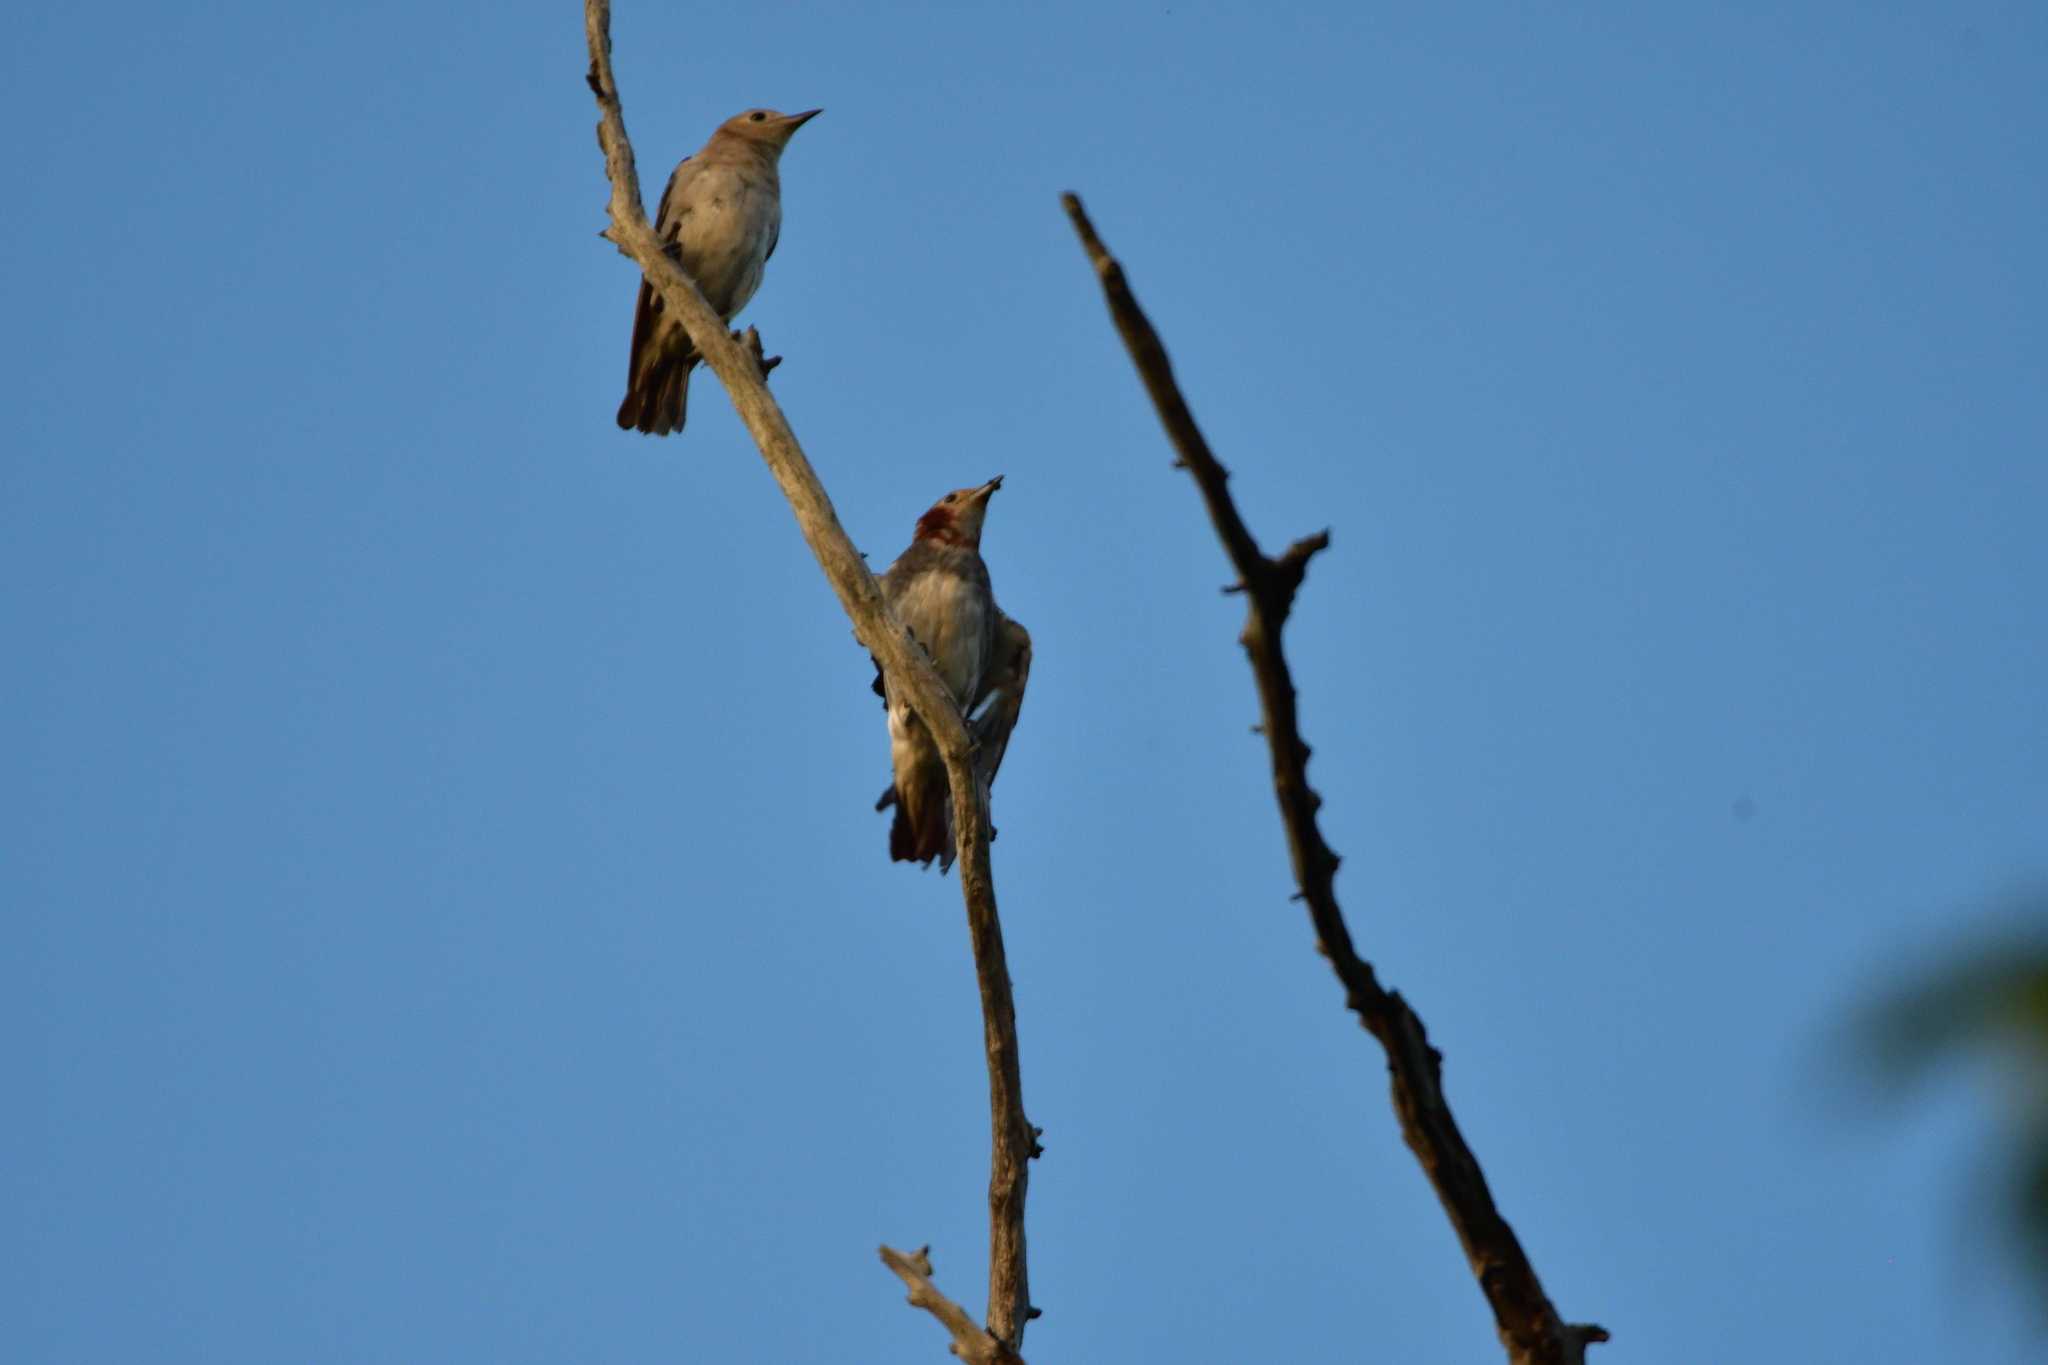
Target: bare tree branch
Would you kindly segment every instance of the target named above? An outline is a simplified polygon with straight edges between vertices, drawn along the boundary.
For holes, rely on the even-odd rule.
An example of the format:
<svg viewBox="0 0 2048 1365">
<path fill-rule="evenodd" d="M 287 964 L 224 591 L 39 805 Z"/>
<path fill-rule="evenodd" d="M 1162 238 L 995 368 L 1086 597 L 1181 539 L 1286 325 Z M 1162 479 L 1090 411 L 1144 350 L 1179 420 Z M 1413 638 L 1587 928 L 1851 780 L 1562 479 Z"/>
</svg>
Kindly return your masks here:
<svg viewBox="0 0 2048 1365">
<path fill-rule="evenodd" d="M 1609 1340 L 1604 1328 L 1561 1321 L 1511 1227 L 1496 1208 L 1480 1167 L 1459 1131 L 1442 1090 L 1439 1053 L 1430 1045 L 1422 1021 L 1399 995 L 1381 987 L 1370 964 L 1358 957 L 1333 891 L 1339 858 L 1321 836 L 1316 813 L 1322 801 L 1306 779 L 1309 748 L 1299 733 L 1295 689 L 1280 636 L 1311 558 L 1330 544 L 1327 530 L 1297 541 L 1276 559 L 1265 555 L 1243 521 L 1227 489 L 1228 472 L 1210 451 L 1175 381 L 1167 352 L 1074 194 L 1062 200 L 1102 285 L 1111 314 L 1184 467 L 1194 478 L 1240 582 L 1231 588 L 1247 598 L 1247 618 L 1241 637 L 1257 681 L 1275 788 L 1301 901 L 1306 902 L 1318 941 L 1345 992 L 1347 1006 L 1382 1045 L 1387 1058 L 1393 1103 L 1406 1141 L 1436 1190 L 1488 1301 L 1512 1365 L 1579 1365 L 1589 1343 Z"/>
<path fill-rule="evenodd" d="M 989 1332 L 1006 1343 L 1019 1344 L 1030 1309 L 1023 1223 L 1029 1159 L 1037 1153 L 1035 1134 L 1023 1111 L 1014 1010 L 989 860 L 988 826 L 974 771 L 970 739 L 960 710 L 923 653 L 886 605 L 868 568 L 838 522 L 835 511 L 764 380 L 773 363 L 762 358 L 756 333 L 744 343 L 730 334 L 689 277 L 664 250 L 645 213 L 610 58 L 610 0 L 585 0 L 586 30 L 590 59 L 587 80 L 600 108 L 598 135 L 610 188 L 606 237 L 639 267 L 722 383 L 796 516 L 797 524 L 862 642 L 895 680 L 938 747 L 949 777 L 961 866 L 961 881 L 982 999 L 992 1124 Z"/>
<path fill-rule="evenodd" d="M 937 1289 L 931 1279 L 933 1271 L 927 1246 L 908 1256 L 885 1245 L 879 1248 L 882 1261 L 904 1281 L 909 1290 L 908 1301 L 912 1306 L 926 1310 L 946 1328 L 952 1337 L 951 1352 L 971 1365 L 1024 1365 L 1022 1359 L 1001 1340 L 974 1323 L 969 1315 Z"/>
</svg>

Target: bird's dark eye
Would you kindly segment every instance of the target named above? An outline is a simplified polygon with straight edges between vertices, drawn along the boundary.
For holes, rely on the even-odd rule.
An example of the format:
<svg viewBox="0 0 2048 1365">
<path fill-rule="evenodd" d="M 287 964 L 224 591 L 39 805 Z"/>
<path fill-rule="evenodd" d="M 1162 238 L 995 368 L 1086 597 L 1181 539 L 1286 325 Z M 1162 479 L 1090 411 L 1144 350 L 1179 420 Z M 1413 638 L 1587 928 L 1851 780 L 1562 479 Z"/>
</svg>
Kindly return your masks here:
<svg viewBox="0 0 2048 1365">
<path fill-rule="evenodd" d="M 759 123 L 765 120 L 765 113 L 761 111 L 755 111 L 750 116 L 751 121 Z"/>
<path fill-rule="evenodd" d="M 948 494 L 942 501 L 949 504 L 955 502 L 957 499 L 957 494 Z"/>
</svg>

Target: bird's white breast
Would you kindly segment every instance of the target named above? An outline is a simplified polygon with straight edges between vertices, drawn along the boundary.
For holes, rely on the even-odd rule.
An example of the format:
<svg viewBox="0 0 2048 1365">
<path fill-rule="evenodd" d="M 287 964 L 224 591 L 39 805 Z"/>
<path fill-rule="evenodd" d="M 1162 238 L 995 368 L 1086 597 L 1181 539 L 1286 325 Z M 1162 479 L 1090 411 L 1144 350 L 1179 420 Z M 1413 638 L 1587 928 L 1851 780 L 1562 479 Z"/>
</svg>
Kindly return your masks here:
<svg viewBox="0 0 2048 1365">
<path fill-rule="evenodd" d="M 728 319 L 742 309 L 759 287 L 767 255 L 779 228 L 780 202 L 772 184 L 755 173 L 724 165 L 707 165 L 683 187 L 682 211 L 675 232 L 684 267 L 692 274 L 710 302 Z"/>
<path fill-rule="evenodd" d="M 985 665 L 984 597 L 973 584 L 957 572 L 929 571 L 914 578 L 893 602 L 898 615 L 928 652 L 942 680 L 963 708 L 972 703 Z"/>
</svg>

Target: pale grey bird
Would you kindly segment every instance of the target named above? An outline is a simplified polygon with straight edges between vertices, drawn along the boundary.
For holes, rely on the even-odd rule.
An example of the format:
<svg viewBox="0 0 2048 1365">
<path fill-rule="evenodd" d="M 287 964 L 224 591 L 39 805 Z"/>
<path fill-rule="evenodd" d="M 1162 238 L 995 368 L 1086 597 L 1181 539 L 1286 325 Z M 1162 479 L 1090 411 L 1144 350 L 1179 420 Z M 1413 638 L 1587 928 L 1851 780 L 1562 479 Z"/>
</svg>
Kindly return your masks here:
<svg viewBox="0 0 2048 1365">
<path fill-rule="evenodd" d="M 1030 668 L 1031 644 L 1028 632 L 997 609 L 979 543 L 988 500 L 1003 482 L 1000 475 L 983 486 L 949 493 L 919 518 L 912 543 L 878 580 L 886 600 L 930 657 L 940 677 L 969 720 L 979 787 L 985 800 L 1019 714 Z M 929 864 L 936 857 L 948 869 L 955 857 L 950 794 L 945 770 L 929 731 L 879 672 L 875 689 L 883 695 L 888 717 L 893 781 L 875 808 L 897 807 L 889 838 L 891 859 Z"/>
<path fill-rule="evenodd" d="M 701 150 L 678 164 L 660 201 L 655 226 L 669 250 L 723 320 L 730 321 L 754 295 L 779 238 L 781 219 L 779 156 L 796 130 L 822 110 L 786 115 L 764 108 L 739 113 L 721 125 Z M 617 413 L 617 426 L 662 436 L 684 426 L 689 375 L 699 359 L 680 324 L 667 318 L 661 296 L 642 278 L 637 300 L 626 393 Z"/>
</svg>

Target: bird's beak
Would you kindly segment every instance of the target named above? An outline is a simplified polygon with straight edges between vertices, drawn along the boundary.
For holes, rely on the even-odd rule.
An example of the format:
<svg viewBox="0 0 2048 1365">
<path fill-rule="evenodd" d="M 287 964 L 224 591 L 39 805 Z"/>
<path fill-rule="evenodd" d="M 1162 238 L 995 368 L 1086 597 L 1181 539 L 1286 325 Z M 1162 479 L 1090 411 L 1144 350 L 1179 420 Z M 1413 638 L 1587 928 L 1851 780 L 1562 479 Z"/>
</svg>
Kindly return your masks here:
<svg viewBox="0 0 2048 1365">
<path fill-rule="evenodd" d="M 786 129 L 785 136 L 792 134 L 806 122 L 823 112 L 822 108 L 817 108 L 786 116 L 784 122 Z"/>
<path fill-rule="evenodd" d="M 1004 476 L 998 475 L 977 490 L 975 495 L 976 501 L 985 503 L 991 495 L 1001 487 Z"/>
</svg>

